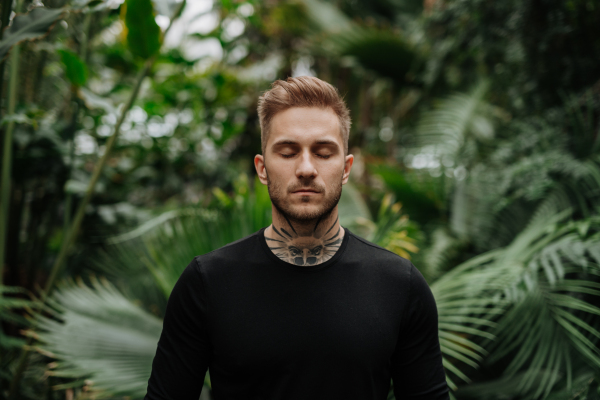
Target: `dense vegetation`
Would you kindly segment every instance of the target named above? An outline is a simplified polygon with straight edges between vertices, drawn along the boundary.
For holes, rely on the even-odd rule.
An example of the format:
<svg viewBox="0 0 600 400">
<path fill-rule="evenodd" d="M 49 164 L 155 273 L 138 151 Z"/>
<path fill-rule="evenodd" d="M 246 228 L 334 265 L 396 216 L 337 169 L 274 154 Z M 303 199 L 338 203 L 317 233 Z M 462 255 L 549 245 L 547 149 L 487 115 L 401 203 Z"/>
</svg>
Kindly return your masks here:
<svg viewBox="0 0 600 400">
<path fill-rule="evenodd" d="M 350 184 L 345 186 L 340 205 L 341 225 L 413 261 L 428 280 L 438 304 L 440 337 L 448 381 L 455 399 L 596 399 L 600 394 L 600 133 L 600 4 L 592 0 L 489 1 L 485 0 L 190 1 L 160 0 L 2 0 L 0 7 L 0 91 L 2 166 L 0 207 L 0 399 L 143 398 L 166 303 L 174 283 L 191 258 L 252 233 L 270 223 L 270 203 L 266 189 L 254 177 L 252 157 L 261 151 L 256 106 L 258 96 L 274 79 L 310 74 L 334 84 L 344 95 L 353 117 L 349 151 L 356 156 Z M 210 375 L 206 376 L 203 398 L 210 399 Z"/>
</svg>

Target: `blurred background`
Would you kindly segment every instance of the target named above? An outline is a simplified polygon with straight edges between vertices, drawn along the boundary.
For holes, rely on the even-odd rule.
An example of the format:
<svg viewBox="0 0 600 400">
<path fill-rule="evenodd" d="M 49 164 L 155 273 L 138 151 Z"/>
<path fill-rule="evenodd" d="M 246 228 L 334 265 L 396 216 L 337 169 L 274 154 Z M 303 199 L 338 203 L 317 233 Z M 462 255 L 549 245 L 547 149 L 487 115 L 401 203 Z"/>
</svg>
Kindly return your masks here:
<svg viewBox="0 0 600 400">
<path fill-rule="evenodd" d="M 0 209 L 0 399 L 143 399 L 168 297 L 178 277 L 191 259 L 270 225 L 271 206 L 266 188 L 256 180 L 252 157 L 261 151 L 256 99 L 276 79 L 308 74 L 336 85 L 350 107 L 353 121 L 349 144 L 356 161 L 339 205 L 342 226 L 412 261 L 428 280 L 438 305 L 440 342 L 452 399 L 599 399 L 600 363 L 600 3 L 594 0 L 265 0 L 187 0 L 2 0 L 0 6 L 0 117 L 2 166 Z M 210 374 L 206 375 L 201 399 L 211 399 Z"/>
</svg>

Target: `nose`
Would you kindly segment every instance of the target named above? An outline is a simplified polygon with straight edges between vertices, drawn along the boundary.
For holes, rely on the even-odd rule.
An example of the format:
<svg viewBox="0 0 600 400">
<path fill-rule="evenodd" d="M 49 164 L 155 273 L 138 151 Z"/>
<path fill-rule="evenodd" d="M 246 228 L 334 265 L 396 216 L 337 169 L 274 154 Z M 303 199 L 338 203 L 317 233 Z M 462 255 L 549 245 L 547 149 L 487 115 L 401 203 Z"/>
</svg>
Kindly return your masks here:
<svg viewBox="0 0 600 400">
<path fill-rule="evenodd" d="M 313 178 L 317 176 L 317 171 L 314 165 L 309 151 L 304 151 L 299 159 L 299 162 L 297 166 L 296 173 L 297 178 Z"/>
</svg>

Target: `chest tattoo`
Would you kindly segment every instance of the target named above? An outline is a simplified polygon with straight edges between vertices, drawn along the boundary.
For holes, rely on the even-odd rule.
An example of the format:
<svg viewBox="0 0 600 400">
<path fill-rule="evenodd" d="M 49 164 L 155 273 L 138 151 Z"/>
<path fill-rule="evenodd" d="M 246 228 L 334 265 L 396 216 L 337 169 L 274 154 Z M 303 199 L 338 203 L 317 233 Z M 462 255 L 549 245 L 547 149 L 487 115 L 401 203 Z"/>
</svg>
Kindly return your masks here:
<svg viewBox="0 0 600 400">
<path fill-rule="evenodd" d="M 319 229 L 319 220 L 316 224 L 311 235 L 307 236 L 299 236 L 288 219 L 288 228 L 272 226 L 276 238 L 271 238 L 265 237 L 267 243 L 276 256 L 285 261 L 300 266 L 310 266 L 320 264 L 332 258 L 339 248 L 342 242 L 341 227 L 338 227 L 337 231 L 332 231 L 338 220 L 337 218 L 325 233 L 322 233 L 323 229 Z"/>
</svg>

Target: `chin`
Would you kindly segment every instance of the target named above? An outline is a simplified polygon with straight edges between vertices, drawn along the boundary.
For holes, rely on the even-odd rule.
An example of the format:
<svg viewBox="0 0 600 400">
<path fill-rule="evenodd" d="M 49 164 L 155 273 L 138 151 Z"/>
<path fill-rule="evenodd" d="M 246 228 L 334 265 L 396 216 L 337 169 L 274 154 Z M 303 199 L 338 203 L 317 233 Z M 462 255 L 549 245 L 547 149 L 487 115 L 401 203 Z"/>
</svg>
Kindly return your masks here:
<svg viewBox="0 0 600 400">
<path fill-rule="evenodd" d="M 302 203 L 298 205 L 290 205 L 287 210 L 286 214 L 292 219 L 299 221 L 311 221 L 319 218 L 326 214 L 327 214 L 327 210 L 320 204 L 312 204 Z"/>
<path fill-rule="evenodd" d="M 298 207 L 294 207 L 290 210 L 290 214 L 294 219 L 301 220 L 309 220 L 313 219 L 318 218 L 322 211 L 317 207 L 312 206 L 306 207 L 300 206 Z"/>
</svg>

